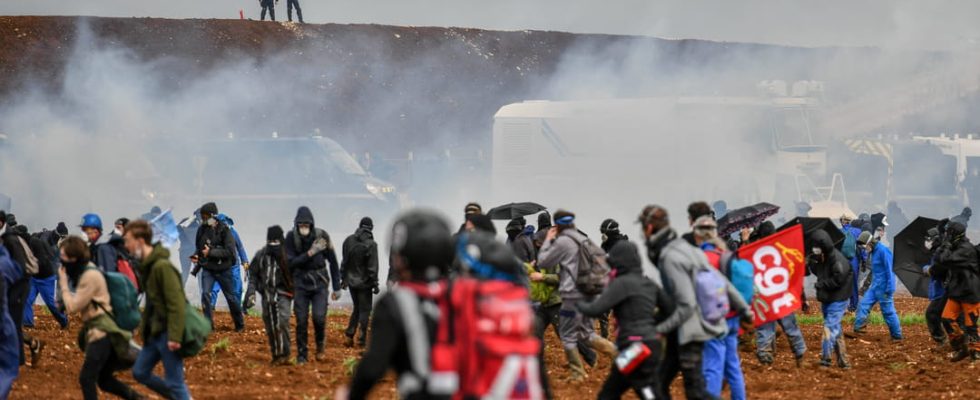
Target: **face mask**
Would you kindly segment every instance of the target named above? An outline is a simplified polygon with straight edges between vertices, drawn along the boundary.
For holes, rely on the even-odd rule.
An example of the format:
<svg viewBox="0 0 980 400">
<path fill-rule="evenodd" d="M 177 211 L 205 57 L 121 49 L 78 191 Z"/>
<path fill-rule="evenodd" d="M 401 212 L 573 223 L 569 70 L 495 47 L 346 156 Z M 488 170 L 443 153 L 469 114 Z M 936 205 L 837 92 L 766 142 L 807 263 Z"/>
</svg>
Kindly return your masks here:
<svg viewBox="0 0 980 400">
<path fill-rule="evenodd" d="M 822 249 L 818 247 L 811 248 L 813 256 L 814 255 L 822 255 Z"/>
<path fill-rule="evenodd" d="M 933 244 L 933 241 L 931 240 L 926 240 L 924 243 L 924 244 L 927 249 L 931 249 Z"/>
<path fill-rule="evenodd" d="M 142 248 L 138 248 L 133 254 L 136 260 L 143 260 L 143 250 Z"/>
<path fill-rule="evenodd" d="M 602 242 L 604 242 L 608 241 L 608 236 L 605 234 L 603 234 L 601 240 L 602 238 Z"/>
<path fill-rule="evenodd" d="M 307 236 L 310 234 L 311 230 L 311 228 L 307 227 L 300 227 L 299 230 L 300 235 L 303 236 Z"/>
<path fill-rule="evenodd" d="M 268 246 L 273 247 L 279 247 L 281 243 L 278 241 L 270 241 L 269 243 L 268 241 Z"/>
<path fill-rule="evenodd" d="M 212 227 L 216 226 L 218 222 L 215 218 L 211 218 L 207 220 L 207 224 Z"/>
</svg>

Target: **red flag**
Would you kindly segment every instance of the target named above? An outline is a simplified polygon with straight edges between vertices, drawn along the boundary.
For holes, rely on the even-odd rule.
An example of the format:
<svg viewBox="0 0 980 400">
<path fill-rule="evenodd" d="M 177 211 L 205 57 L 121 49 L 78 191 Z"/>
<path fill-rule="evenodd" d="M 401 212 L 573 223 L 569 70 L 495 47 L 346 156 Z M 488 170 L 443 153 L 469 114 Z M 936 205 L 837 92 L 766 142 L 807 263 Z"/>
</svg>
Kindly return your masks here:
<svg viewBox="0 0 980 400">
<path fill-rule="evenodd" d="M 801 307 L 801 297 L 805 272 L 805 251 L 802 225 L 798 225 L 772 235 L 739 249 L 738 256 L 751 262 L 754 266 L 755 293 L 751 303 L 755 326 L 783 318 Z"/>
</svg>

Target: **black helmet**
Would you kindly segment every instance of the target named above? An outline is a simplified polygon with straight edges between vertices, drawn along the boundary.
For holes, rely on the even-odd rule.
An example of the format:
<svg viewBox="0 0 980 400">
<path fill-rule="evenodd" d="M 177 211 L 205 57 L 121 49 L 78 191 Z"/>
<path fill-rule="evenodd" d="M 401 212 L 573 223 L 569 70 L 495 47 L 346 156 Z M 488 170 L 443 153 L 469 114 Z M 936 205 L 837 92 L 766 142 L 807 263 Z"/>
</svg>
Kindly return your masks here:
<svg viewBox="0 0 980 400">
<path fill-rule="evenodd" d="M 462 270 L 465 270 L 478 279 L 501 280 L 518 282 L 518 276 L 524 267 L 520 261 L 514 254 L 509 246 L 495 240 L 494 236 L 488 233 L 477 231 L 461 237 L 457 249 L 456 256 Z"/>
<path fill-rule="evenodd" d="M 447 270 L 453 259 L 453 246 L 452 235 L 448 224 L 445 219 L 435 212 L 423 210 L 414 210 L 402 214 L 393 224 L 391 236 L 391 250 L 392 256 L 399 257 L 404 261 L 404 267 L 408 268 L 412 275 L 413 280 L 434 281 L 446 276 Z"/>
</svg>

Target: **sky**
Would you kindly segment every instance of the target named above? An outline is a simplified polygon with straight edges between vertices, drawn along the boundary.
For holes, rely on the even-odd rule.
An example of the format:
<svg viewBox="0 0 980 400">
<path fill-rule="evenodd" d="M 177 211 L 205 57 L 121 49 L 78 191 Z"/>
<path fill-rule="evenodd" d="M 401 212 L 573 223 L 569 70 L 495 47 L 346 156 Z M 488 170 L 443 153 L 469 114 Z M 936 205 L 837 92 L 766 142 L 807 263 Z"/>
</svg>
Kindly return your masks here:
<svg viewBox="0 0 980 400">
<path fill-rule="evenodd" d="M 552 30 L 582 33 L 632 34 L 672 38 L 689 38 L 722 41 L 767 43 L 800 46 L 876 46 L 890 48 L 902 48 L 980 51 L 980 1 L 931 0 L 927 1 L 845 0 L 795 1 L 761 0 L 459 0 L 299 0 L 307 23 L 367 23 L 426 26 L 449 26 L 507 30 Z M 244 10 L 247 17 L 258 18 L 258 0 L 94 0 L 76 1 L 54 0 L 1 0 L 0 15 L 81 15 L 127 17 L 202 18 L 238 18 L 238 10 Z M 285 0 L 281 0 L 277 6 L 277 13 L 285 14 Z"/>
</svg>

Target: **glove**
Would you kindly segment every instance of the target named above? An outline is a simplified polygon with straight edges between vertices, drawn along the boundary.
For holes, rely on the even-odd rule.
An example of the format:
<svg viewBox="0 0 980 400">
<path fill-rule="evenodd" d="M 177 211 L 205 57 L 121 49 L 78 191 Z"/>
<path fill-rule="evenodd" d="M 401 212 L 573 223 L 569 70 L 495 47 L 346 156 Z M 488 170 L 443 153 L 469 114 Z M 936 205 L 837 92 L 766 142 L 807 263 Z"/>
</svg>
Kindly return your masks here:
<svg viewBox="0 0 980 400">
<path fill-rule="evenodd" d="M 745 333 L 752 334 L 755 330 L 753 318 L 751 311 L 746 313 L 740 319 L 739 324 L 740 322 L 740 327 Z"/>
<path fill-rule="evenodd" d="M 327 249 L 329 243 L 322 237 L 315 240 L 311 247 L 309 251 L 310 256 L 317 254 Z"/>
<path fill-rule="evenodd" d="M 375 285 L 373 288 L 373 294 L 375 294 L 376 295 L 380 293 L 380 289 L 379 286 Z"/>
<path fill-rule="evenodd" d="M 256 294 L 252 294 L 247 296 L 244 300 L 242 305 L 244 309 L 249 309 L 253 307 L 254 307 L 256 300 Z"/>
<path fill-rule="evenodd" d="M 202 267 L 198 264 L 195 264 L 192 270 L 191 271 L 191 275 L 194 277 L 196 277 L 199 273 Z"/>
</svg>

